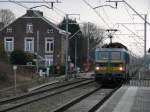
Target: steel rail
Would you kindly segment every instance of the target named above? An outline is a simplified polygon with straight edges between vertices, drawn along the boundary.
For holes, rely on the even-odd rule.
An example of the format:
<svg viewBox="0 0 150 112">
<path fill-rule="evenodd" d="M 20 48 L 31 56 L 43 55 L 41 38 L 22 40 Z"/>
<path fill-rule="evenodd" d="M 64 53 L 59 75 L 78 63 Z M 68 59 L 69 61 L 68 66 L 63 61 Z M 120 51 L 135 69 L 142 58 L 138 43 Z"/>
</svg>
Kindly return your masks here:
<svg viewBox="0 0 150 112">
<path fill-rule="evenodd" d="M 99 102 L 92 108 L 87 112 L 94 112 L 104 104 L 113 94 L 114 93 L 121 87 L 120 85 L 114 89 L 108 94 Z"/>
<path fill-rule="evenodd" d="M 55 92 L 49 93 L 40 97 L 34 99 L 30 99 L 27 101 L 22 102 L 9 107 L 5 107 L 2 109 L 0 109 L 0 112 L 4 112 L 12 110 L 20 107 L 25 105 L 30 104 L 37 101 L 44 99 L 48 97 L 52 97 L 52 96 L 60 94 L 69 90 L 73 89 L 86 85 L 90 83 L 91 83 L 95 82 L 90 80 L 89 82 L 89 80 L 83 83 L 83 81 L 81 84 L 77 84 L 71 87 L 67 87 L 69 88 L 63 90 L 59 90 Z"/>
<path fill-rule="evenodd" d="M 82 80 L 71 82 L 65 84 L 59 85 L 57 87 L 57 85 L 53 87 L 43 90 L 38 90 L 37 92 L 37 90 L 33 92 L 20 95 L 19 96 L 11 97 L 7 99 L 2 100 L 0 101 L 0 105 L 1 105 L 12 102 L 12 101 L 19 100 L 25 98 L 34 96 L 40 94 L 44 92 L 51 91 L 52 90 L 61 88 L 69 85 L 78 83 L 83 81 L 87 81 L 85 80 L 86 79 Z M 47 86 L 49 86 L 48 84 Z"/>
<path fill-rule="evenodd" d="M 86 98 L 100 89 L 102 87 L 99 87 L 89 92 L 74 99 L 66 104 L 64 104 L 64 105 L 57 108 L 58 109 L 53 110 L 53 112 L 63 112 L 75 104 L 81 101 Z"/>
<path fill-rule="evenodd" d="M 102 89 L 105 89 L 101 87 L 103 86 L 101 86 L 85 94 L 78 97 L 63 105 L 54 110 L 51 111 L 54 112 L 64 112 L 73 106 L 79 103 L 83 100 L 89 97 L 93 94 Z M 114 89 L 107 94 L 105 95 L 107 96 L 103 96 L 105 97 L 101 99 L 103 100 L 101 100 L 97 103 L 90 109 L 86 112 L 94 112 L 109 98 L 110 98 L 115 91 L 119 89 L 117 88 L 121 88 L 120 87 L 119 85 L 118 87 Z"/>
</svg>

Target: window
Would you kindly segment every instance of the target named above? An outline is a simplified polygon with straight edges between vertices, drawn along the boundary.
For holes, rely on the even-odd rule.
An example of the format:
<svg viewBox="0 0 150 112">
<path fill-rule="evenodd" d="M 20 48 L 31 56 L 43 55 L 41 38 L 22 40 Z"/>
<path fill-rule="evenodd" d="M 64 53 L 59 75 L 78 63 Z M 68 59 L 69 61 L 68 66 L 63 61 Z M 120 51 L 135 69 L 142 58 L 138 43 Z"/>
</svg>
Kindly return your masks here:
<svg viewBox="0 0 150 112">
<path fill-rule="evenodd" d="M 32 23 L 28 23 L 26 26 L 26 33 L 33 33 L 33 24 Z"/>
<path fill-rule="evenodd" d="M 24 49 L 25 51 L 33 53 L 34 51 L 34 38 L 26 37 L 25 40 L 24 44 L 25 42 L 24 46 L 25 44 Z"/>
<path fill-rule="evenodd" d="M 108 60 L 109 58 L 109 52 L 101 51 L 103 52 L 99 52 L 99 59 L 104 60 Z"/>
<path fill-rule="evenodd" d="M 53 38 L 45 38 L 45 52 L 48 53 L 53 53 L 54 49 L 54 42 Z"/>
<path fill-rule="evenodd" d="M 49 29 L 51 28 L 47 29 L 47 33 L 50 34 L 48 33 L 53 33 L 53 29 Z"/>
<path fill-rule="evenodd" d="M 45 66 L 48 66 L 53 65 L 53 55 L 45 55 Z"/>
<path fill-rule="evenodd" d="M 111 59 L 114 60 L 120 60 L 121 58 L 120 52 L 111 52 L 110 55 Z"/>
<path fill-rule="evenodd" d="M 7 28 L 7 33 L 12 33 L 12 28 Z"/>
<path fill-rule="evenodd" d="M 4 40 L 4 45 L 5 51 L 10 52 L 14 50 L 14 37 L 5 37 Z"/>
</svg>

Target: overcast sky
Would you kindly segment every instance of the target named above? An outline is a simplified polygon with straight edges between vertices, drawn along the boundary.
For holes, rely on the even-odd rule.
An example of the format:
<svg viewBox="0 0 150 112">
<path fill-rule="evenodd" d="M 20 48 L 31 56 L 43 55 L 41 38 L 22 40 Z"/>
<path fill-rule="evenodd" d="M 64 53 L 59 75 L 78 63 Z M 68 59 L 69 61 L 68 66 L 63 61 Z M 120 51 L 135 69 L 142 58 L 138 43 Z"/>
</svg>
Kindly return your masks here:
<svg viewBox="0 0 150 112">
<path fill-rule="evenodd" d="M 127 46 L 131 46 L 128 48 L 138 55 L 142 55 L 145 48 L 141 47 L 144 43 L 142 39 L 144 39 L 144 37 L 142 37 L 144 33 L 145 32 L 140 30 L 144 30 L 144 24 L 138 24 L 134 25 L 128 24 L 121 24 L 124 23 L 142 23 L 145 21 L 142 21 L 139 17 L 134 15 L 135 13 L 124 3 L 118 3 L 118 5 L 117 9 L 111 8 L 106 6 L 104 7 L 99 8 L 95 10 L 99 15 L 99 16 L 95 13 L 93 9 L 92 9 L 82 0 L 59 0 L 63 3 L 55 4 L 54 6 L 54 10 L 51 10 L 43 7 L 37 8 L 35 8 L 44 12 L 44 16 L 48 17 L 49 20 L 55 23 L 59 23 L 65 15 L 65 13 L 70 14 L 80 14 L 80 20 L 78 16 L 74 16 L 70 18 L 76 18 L 80 23 L 85 22 L 90 22 L 94 23 L 100 27 L 108 29 L 109 28 L 116 28 L 120 31 L 116 32 L 118 34 L 122 34 L 123 35 L 116 35 L 113 40 L 115 42 L 120 42 Z M 150 20 L 150 0 L 126 0 L 135 10 L 141 14 L 148 14 L 147 19 L 149 22 Z M 0 3 L 0 8 L 6 9 L 6 8 L 11 10 L 11 11 L 15 13 L 16 17 L 18 17 L 22 15 L 26 12 L 26 9 L 20 6 L 13 3 Z M 115 6 L 114 3 L 109 3 L 105 1 L 107 0 L 85 0 L 93 7 L 104 5 L 108 5 Z M 150 28 L 148 24 L 147 27 L 147 50 L 150 46 L 150 39 L 149 34 Z M 42 5 L 40 4 L 21 4 L 28 8 L 38 5 Z M 138 36 L 142 36 L 140 37 L 134 37 L 136 35 L 124 36 L 123 34 L 133 34 L 133 32 Z M 32 0 L 35 1 L 40 1 L 38 0 Z M 120 24 L 118 26 L 117 22 L 118 23 Z M 42 0 L 45 1 L 47 0 Z"/>
</svg>

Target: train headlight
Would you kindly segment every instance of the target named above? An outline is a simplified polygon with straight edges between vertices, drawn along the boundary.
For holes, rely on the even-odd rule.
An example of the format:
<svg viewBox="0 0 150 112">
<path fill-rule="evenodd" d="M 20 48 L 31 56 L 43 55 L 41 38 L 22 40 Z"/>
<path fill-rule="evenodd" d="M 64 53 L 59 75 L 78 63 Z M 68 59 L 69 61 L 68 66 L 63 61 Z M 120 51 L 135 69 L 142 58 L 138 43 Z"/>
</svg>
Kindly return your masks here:
<svg viewBox="0 0 150 112">
<path fill-rule="evenodd" d="M 98 71 L 99 69 L 100 71 L 100 67 L 96 66 L 98 67 L 94 68 Z"/>
<path fill-rule="evenodd" d="M 123 67 L 119 67 L 119 70 L 122 71 L 123 69 Z"/>
</svg>

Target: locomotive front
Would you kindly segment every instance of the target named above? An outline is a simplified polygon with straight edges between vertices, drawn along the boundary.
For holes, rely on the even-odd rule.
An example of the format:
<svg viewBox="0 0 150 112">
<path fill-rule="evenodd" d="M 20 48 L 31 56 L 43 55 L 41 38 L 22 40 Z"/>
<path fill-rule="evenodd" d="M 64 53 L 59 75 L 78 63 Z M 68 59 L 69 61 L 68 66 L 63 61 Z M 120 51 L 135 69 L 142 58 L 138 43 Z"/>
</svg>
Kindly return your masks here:
<svg viewBox="0 0 150 112">
<path fill-rule="evenodd" d="M 128 70 L 129 58 L 128 54 L 124 48 L 104 48 L 100 49 L 96 49 L 95 54 L 95 79 L 98 80 L 104 81 L 107 80 L 111 80 L 109 81 L 116 80 L 114 81 L 119 80 L 124 80 L 128 78 Z"/>
</svg>

